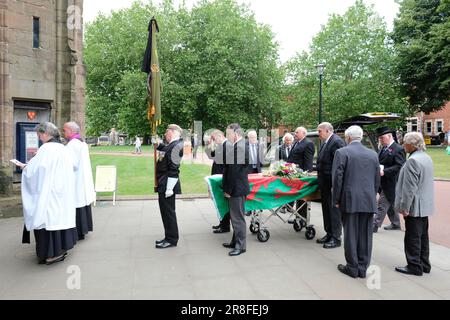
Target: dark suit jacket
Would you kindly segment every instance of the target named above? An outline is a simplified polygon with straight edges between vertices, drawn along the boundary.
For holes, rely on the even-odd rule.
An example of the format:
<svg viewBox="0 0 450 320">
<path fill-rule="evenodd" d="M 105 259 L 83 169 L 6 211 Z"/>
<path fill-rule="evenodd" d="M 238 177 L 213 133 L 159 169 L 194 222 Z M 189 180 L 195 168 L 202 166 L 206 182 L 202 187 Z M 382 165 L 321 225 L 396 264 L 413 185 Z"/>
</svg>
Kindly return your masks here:
<svg viewBox="0 0 450 320">
<path fill-rule="evenodd" d="M 166 191 L 167 181 L 168 177 L 175 178 L 179 178 L 179 171 L 180 166 L 183 155 L 183 140 L 181 139 L 173 142 L 167 145 L 161 144 L 157 147 L 158 153 L 159 158 L 156 165 L 156 175 L 158 183 L 157 190 L 158 193 L 165 193 Z M 177 183 L 173 190 L 175 194 L 181 194 L 181 189 L 180 180 L 178 179 Z"/>
<path fill-rule="evenodd" d="M 263 157 L 263 152 L 261 148 L 263 146 L 258 142 L 257 142 L 256 146 L 257 153 L 256 168 L 258 173 L 261 173 L 262 171 L 262 162 L 261 158 Z M 248 141 L 246 141 L 245 146 L 249 155 L 249 162 L 250 160 L 250 145 Z M 248 168 L 248 172 L 251 173 L 253 172 L 253 165 L 251 164 L 249 164 Z"/>
<path fill-rule="evenodd" d="M 278 159 L 281 160 L 282 160 L 287 162 L 288 158 L 286 155 L 286 146 L 287 145 L 283 144 L 278 147 Z M 291 149 L 290 153 L 292 153 L 293 147 L 294 146 L 293 144 L 289 147 L 291 147 Z"/>
<path fill-rule="evenodd" d="M 390 203 L 395 203 L 395 188 L 399 173 L 402 167 L 406 160 L 406 154 L 402 146 L 395 142 L 384 152 L 382 152 L 382 148 L 379 153 L 379 163 L 384 166 L 384 175 L 381 179 L 381 187 L 386 197 Z"/>
<path fill-rule="evenodd" d="M 224 167 L 225 161 L 225 149 L 226 141 L 224 141 L 221 145 L 217 146 L 216 150 L 210 152 L 210 157 L 207 151 L 208 158 L 209 157 L 214 160 L 212 166 L 211 171 L 211 175 L 219 174 L 223 174 Z"/>
<path fill-rule="evenodd" d="M 300 142 L 296 142 L 293 149 L 291 152 L 287 161 L 288 162 L 297 164 L 302 170 L 307 171 L 312 171 L 313 167 L 313 161 L 315 150 L 313 142 L 307 138 L 305 138 Z"/>
<path fill-rule="evenodd" d="M 333 134 L 329 139 L 327 143 L 322 145 L 318 155 L 317 162 L 318 180 L 319 186 L 323 185 L 323 182 L 328 182 L 328 185 L 331 185 L 332 168 L 335 152 L 339 149 L 345 146 L 345 142 L 337 135 Z"/>
<path fill-rule="evenodd" d="M 247 196 L 250 192 L 248 178 L 248 165 L 249 161 L 248 150 L 245 146 L 245 142 L 243 139 L 233 145 L 231 143 L 227 143 L 226 148 L 226 160 L 223 173 L 223 191 L 234 197 Z"/>
<path fill-rule="evenodd" d="M 347 146 L 336 151 L 333 163 L 332 172 L 332 185 L 333 191 L 332 196 L 333 206 L 339 204 L 341 212 L 346 213 L 377 213 L 377 205 L 376 196 L 380 183 L 380 173 L 377 153 L 367 148 L 357 141 L 351 143 Z"/>
</svg>

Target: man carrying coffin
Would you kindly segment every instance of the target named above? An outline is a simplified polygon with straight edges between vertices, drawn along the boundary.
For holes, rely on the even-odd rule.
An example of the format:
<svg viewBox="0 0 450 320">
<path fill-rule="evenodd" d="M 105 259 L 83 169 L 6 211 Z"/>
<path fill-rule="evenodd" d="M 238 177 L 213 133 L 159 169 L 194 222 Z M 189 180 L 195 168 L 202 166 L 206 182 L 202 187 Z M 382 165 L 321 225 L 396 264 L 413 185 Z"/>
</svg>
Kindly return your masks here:
<svg viewBox="0 0 450 320">
<path fill-rule="evenodd" d="M 73 161 L 69 149 L 59 142 L 59 130 L 53 123 L 46 122 L 35 127 L 39 139 L 43 144 L 39 149 L 36 155 L 25 165 L 19 167 L 23 168 L 21 185 L 24 217 L 26 230 L 34 232 L 36 243 L 36 252 L 40 264 L 50 264 L 65 260 L 66 251 L 74 247 L 77 239 L 75 217 L 74 188 L 75 184 L 74 180 Z"/>
<path fill-rule="evenodd" d="M 88 232 L 93 230 L 93 223 L 91 205 L 95 198 L 94 181 L 93 183 L 92 169 L 89 154 L 89 147 L 82 139 L 80 135 L 80 127 L 74 122 L 66 122 L 63 128 L 64 135 L 68 142 L 66 147 L 71 151 L 74 164 L 75 182 L 75 190 L 76 222 L 78 236 L 78 240 L 83 240 Z"/>
</svg>

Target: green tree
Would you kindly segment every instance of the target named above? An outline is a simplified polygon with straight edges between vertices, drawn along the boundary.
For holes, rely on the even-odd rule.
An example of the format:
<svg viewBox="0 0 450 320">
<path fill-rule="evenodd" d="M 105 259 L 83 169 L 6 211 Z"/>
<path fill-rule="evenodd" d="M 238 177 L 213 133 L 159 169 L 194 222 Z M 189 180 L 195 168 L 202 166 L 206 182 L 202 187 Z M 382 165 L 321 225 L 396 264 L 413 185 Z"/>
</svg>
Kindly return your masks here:
<svg viewBox="0 0 450 320">
<path fill-rule="evenodd" d="M 86 28 L 85 62 L 88 69 L 87 92 L 87 120 L 89 133 L 96 134 L 114 127 L 133 135 L 148 132 L 149 128 L 146 118 L 147 98 L 145 75 L 140 69 L 147 38 L 147 27 L 149 19 L 153 16 L 157 18 L 160 30 L 158 37 L 158 48 L 163 85 L 162 103 L 163 125 L 176 122 L 185 128 L 191 127 L 194 121 L 202 121 L 205 129 L 214 127 L 221 128 L 232 122 L 240 122 L 243 127 L 265 127 L 273 124 L 279 118 L 280 92 L 283 77 L 277 65 L 278 58 L 277 45 L 273 40 L 273 34 L 268 26 L 257 23 L 253 15 L 246 6 L 238 5 L 235 0 L 200 1 L 191 11 L 183 6 L 175 8 L 171 0 L 167 0 L 155 7 L 150 1 L 146 6 L 136 2 L 131 8 L 113 12 L 110 17 L 100 16 Z"/>
<path fill-rule="evenodd" d="M 285 104 L 283 108 L 283 119 L 288 124 L 296 125 L 303 124 L 313 127 L 317 125 L 319 104 L 319 75 L 314 65 L 320 63 L 325 63 L 323 90 L 324 101 L 323 120 L 332 122 L 361 113 L 379 111 L 384 111 L 405 113 L 406 104 L 399 94 L 399 84 L 394 73 L 395 61 L 395 53 L 385 23 L 374 11 L 372 6 L 366 6 L 363 1 L 359 0 L 342 15 L 331 15 L 327 23 L 314 38 L 310 47 L 310 51 L 299 54 L 285 65 L 286 72 L 288 76 L 287 94 L 291 97 Z"/>
<path fill-rule="evenodd" d="M 402 92 L 407 98 L 412 112 L 423 111 L 427 113 L 441 109 L 450 97 L 450 0 L 400 0 L 400 14 L 394 23 L 393 37 L 398 54 L 398 70 L 402 84 Z"/>
</svg>

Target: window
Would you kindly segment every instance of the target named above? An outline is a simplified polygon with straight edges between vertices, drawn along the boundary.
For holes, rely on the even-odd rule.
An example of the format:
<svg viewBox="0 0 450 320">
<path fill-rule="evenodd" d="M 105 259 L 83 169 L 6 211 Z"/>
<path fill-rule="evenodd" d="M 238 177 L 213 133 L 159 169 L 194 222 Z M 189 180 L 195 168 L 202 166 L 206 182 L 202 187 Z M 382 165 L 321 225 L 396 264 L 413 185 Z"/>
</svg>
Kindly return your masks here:
<svg viewBox="0 0 450 320">
<path fill-rule="evenodd" d="M 418 119 L 416 118 L 411 118 L 407 119 L 407 132 L 416 132 L 418 131 L 418 127 L 417 122 L 418 124 Z"/>
<path fill-rule="evenodd" d="M 40 38 L 40 18 L 38 17 L 33 17 L 33 48 L 39 48 L 40 41 L 39 36 Z"/>
<path fill-rule="evenodd" d="M 435 126 L 435 130 L 436 130 L 435 134 L 440 134 L 438 133 L 443 132 L 443 120 L 436 120 Z"/>
<path fill-rule="evenodd" d="M 425 122 L 425 134 L 430 135 L 432 134 L 432 121 L 428 120 L 426 121 Z"/>
</svg>

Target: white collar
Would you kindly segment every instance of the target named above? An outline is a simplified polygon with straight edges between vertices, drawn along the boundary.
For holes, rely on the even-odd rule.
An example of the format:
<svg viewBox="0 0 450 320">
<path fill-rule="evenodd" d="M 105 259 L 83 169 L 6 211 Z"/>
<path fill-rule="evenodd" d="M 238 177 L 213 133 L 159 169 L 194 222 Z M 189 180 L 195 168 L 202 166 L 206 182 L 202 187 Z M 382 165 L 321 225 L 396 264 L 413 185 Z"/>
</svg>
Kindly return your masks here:
<svg viewBox="0 0 450 320">
<path fill-rule="evenodd" d="M 333 134 L 333 133 L 326 139 L 325 144 L 328 143 L 328 142 L 332 136 Z"/>
</svg>

